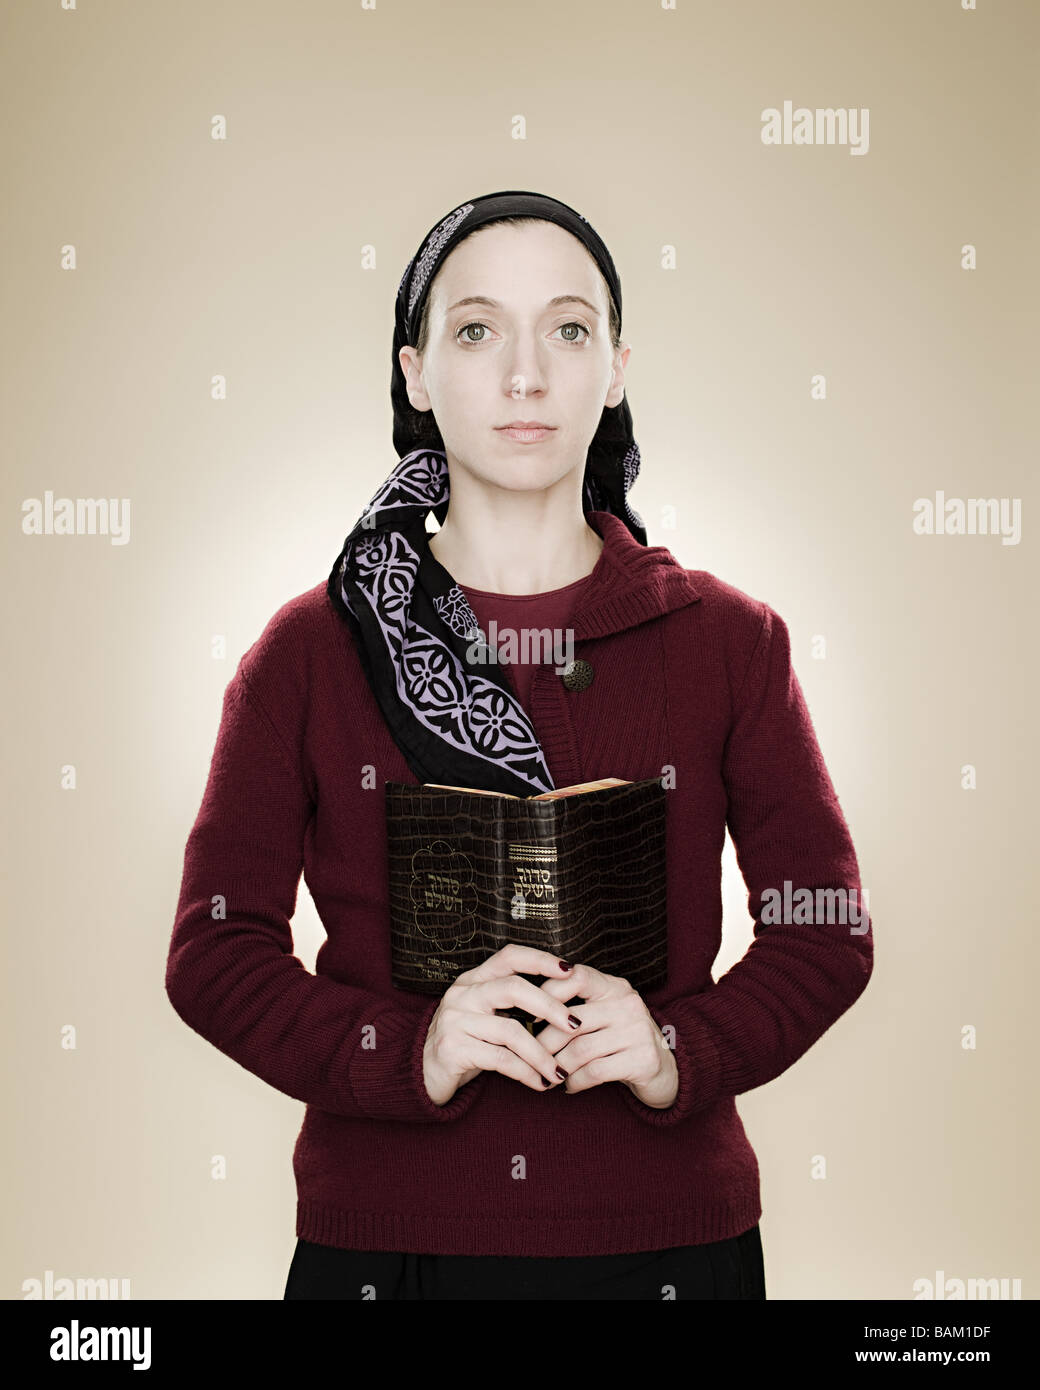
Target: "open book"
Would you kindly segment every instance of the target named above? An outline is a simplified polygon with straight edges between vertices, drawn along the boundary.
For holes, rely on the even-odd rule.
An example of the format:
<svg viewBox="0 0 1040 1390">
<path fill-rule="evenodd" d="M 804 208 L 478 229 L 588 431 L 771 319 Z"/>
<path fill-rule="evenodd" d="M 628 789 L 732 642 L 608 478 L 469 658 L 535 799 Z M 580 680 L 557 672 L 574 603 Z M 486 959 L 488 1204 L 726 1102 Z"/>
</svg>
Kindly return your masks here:
<svg viewBox="0 0 1040 1390">
<path fill-rule="evenodd" d="M 392 977 L 397 988 L 441 995 L 460 973 L 475 967 L 509 942 L 527 944 L 622 977 L 640 992 L 664 984 L 667 972 L 666 792 L 659 777 L 633 781 L 610 777 L 524 797 L 444 784 L 385 783 Z M 523 1011 L 509 1011 L 528 1023 Z"/>
<path fill-rule="evenodd" d="M 518 797 L 508 793 L 464 787 L 458 787 L 445 784 L 423 783 L 424 786 L 467 792 L 475 795 L 502 796 L 519 800 L 550 800 L 597 790 L 616 785 L 631 785 L 625 779 L 606 778 L 581 783 L 532 795 L 526 798 Z"/>
</svg>

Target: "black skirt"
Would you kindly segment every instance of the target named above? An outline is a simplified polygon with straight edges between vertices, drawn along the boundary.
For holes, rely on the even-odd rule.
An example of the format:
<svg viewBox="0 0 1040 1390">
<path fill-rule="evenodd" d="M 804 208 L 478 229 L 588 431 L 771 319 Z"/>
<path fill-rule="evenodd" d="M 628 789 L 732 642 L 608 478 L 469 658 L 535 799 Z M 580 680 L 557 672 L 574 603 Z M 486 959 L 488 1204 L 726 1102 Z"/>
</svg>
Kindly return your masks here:
<svg viewBox="0 0 1040 1390">
<path fill-rule="evenodd" d="M 283 1299 L 364 1300 L 615 1300 L 728 1299 L 761 1300 L 766 1299 L 763 1254 L 758 1224 L 742 1234 L 719 1242 L 620 1255 L 559 1257 L 442 1256 L 400 1252 L 374 1252 L 347 1250 L 297 1239 Z"/>
</svg>

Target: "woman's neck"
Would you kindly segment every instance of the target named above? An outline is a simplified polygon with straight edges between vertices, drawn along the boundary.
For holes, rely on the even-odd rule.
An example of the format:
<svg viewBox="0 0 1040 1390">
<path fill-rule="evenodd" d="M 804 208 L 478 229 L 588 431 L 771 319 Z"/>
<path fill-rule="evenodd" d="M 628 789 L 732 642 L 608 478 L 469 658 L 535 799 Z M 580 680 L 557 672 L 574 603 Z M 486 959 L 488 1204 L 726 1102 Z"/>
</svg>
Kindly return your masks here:
<svg viewBox="0 0 1040 1390">
<path fill-rule="evenodd" d="M 441 529 L 430 537 L 429 546 L 435 558 L 462 586 L 494 593 L 523 595 L 548 592 L 576 582 L 593 571 L 605 543 L 584 518 L 579 519 L 570 514 L 539 524 L 534 531 L 516 522 L 496 529 L 479 522 L 447 518 Z"/>
</svg>

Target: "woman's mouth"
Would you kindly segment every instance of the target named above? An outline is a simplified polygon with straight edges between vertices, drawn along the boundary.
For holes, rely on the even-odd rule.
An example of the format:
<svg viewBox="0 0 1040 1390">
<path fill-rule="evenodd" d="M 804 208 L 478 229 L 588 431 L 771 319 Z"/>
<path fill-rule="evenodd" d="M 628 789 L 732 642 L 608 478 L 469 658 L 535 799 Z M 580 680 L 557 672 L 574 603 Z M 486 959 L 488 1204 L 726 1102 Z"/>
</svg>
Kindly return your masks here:
<svg viewBox="0 0 1040 1390">
<path fill-rule="evenodd" d="M 515 422 L 503 427 L 496 427 L 497 431 L 518 442 L 533 443 L 548 437 L 556 428 L 536 421 L 532 422 Z"/>
</svg>

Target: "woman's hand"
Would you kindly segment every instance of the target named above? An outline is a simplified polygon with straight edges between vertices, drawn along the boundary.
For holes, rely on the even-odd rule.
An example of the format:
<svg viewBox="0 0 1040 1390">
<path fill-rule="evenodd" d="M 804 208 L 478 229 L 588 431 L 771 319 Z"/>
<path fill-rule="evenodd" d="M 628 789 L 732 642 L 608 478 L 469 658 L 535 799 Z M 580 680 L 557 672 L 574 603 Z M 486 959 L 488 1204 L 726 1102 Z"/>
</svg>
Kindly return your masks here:
<svg viewBox="0 0 1040 1390">
<path fill-rule="evenodd" d="M 563 969 L 557 956 L 512 942 L 486 959 L 480 966 L 460 974 L 444 994 L 427 1031 L 423 1055 L 423 1082 L 433 1103 L 444 1106 L 459 1088 L 483 1070 L 497 1071 L 541 1092 L 564 1079 L 551 1052 L 540 1041 L 545 1032 L 536 1038 L 518 1020 L 497 1016 L 495 1010 L 518 1007 L 554 1026 L 553 1033 L 560 1038 L 575 1031 L 560 996 L 548 997 L 539 986 L 521 977 L 523 973 L 542 976 L 563 987 L 563 999 L 578 992 L 566 984 L 574 968 Z"/>
<path fill-rule="evenodd" d="M 567 1009 L 580 1019 L 581 1029 L 561 1028 L 555 1018 L 537 1036 L 539 1043 L 554 1055 L 557 1063 L 569 1074 L 564 1089 L 570 1094 L 610 1081 L 622 1081 L 640 1101 L 653 1108 L 666 1108 L 674 1102 L 678 1089 L 678 1073 L 674 1055 L 638 992 L 624 978 L 608 975 L 584 964 L 575 964 L 565 979 L 549 977 L 538 989 L 554 999 L 564 1001 L 578 996 L 587 1002 Z"/>
</svg>

